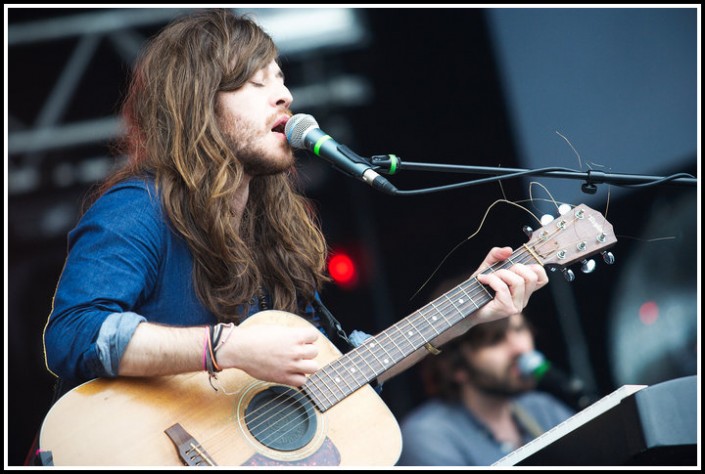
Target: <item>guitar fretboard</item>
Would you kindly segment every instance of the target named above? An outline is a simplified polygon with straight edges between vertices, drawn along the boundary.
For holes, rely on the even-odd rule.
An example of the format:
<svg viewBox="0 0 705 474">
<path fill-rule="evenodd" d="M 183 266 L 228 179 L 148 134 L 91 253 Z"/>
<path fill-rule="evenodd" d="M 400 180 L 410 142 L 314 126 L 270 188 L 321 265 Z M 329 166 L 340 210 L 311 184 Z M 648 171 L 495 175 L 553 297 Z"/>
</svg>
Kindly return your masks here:
<svg viewBox="0 0 705 474">
<path fill-rule="evenodd" d="M 493 297 L 491 290 L 480 283 L 476 277 L 472 277 L 377 335 L 366 340 L 359 346 L 311 375 L 302 388 L 321 412 L 327 410 L 407 357 L 491 301 Z M 537 262 L 525 246 L 513 253 L 509 259 L 494 265 L 482 273 L 488 273 L 520 263 Z"/>
</svg>

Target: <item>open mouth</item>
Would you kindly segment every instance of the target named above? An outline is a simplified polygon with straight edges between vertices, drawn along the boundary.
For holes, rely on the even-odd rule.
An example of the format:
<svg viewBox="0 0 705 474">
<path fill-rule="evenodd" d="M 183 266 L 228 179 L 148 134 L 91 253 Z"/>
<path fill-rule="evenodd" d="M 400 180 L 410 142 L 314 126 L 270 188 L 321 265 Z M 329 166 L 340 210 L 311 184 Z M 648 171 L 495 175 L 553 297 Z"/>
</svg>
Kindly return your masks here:
<svg viewBox="0 0 705 474">
<path fill-rule="evenodd" d="M 289 117 L 285 116 L 283 116 L 278 120 L 276 121 L 274 127 L 272 127 L 271 131 L 277 133 L 285 134 L 285 127 Z"/>
</svg>

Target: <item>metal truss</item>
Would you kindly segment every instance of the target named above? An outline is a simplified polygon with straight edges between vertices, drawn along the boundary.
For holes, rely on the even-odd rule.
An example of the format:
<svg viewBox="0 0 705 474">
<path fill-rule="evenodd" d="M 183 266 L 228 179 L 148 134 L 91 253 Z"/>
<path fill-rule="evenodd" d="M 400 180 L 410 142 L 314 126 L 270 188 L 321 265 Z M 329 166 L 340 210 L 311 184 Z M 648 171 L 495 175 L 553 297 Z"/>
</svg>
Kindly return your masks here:
<svg viewBox="0 0 705 474">
<path fill-rule="evenodd" d="M 151 8 L 97 9 L 92 11 L 52 10 L 58 16 L 46 18 L 48 10 L 33 9 L 41 19 L 17 22 L 13 20 L 13 7 L 6 10 L 9 23 L 7 31 L 7 57 L 12 58 L 25 53 L 40 62 L 46 54 L 55 54 L 56 44 L 65 45 L 65 62 L 57 78 L 48 78 L 46 91 L 36 90 L 37 94 L 45 98 L 32 119 L 8 106 L 6 122 L 7 140 L 8 191 L 10 195 L 31 193 L 45 187 L 49 178 L 51 187 L 74 183 L 78 180 L 94 181 L 110 171 L 112 161 L 103 156 L 96 156 L 96 149 L 119 137 L 123 130 L 119 117 L 103 112 L 90 113 L 90 104 L 96 100 L 95 91 L 85 85 L 86 74 L 98 65 L 107 45 L 118 61 L 130 68 L 146 40 L 175 17 L 190 9 Z M 305 62 L 317 63 L 320 71 L 322 58 L 343 49 L 360 48 L 367 43 L 367 34 L 358 12 L 351 9 L 262 9 L 247 9 L 277 41 L 282 56 L 288 63 Z M 352 74 L 328 74 L 322 81 L 308 81 L 307 85 L 290 85 L 298 106 L 303 109 L 334 105 L 363 104 L 371 95 L 371 89 L 365 80 Z M 75 100 L 81 100 L 87 116 L 67 118 L 67 111 Z M 13 69 L 8 69 L 8 96 L 26 84 L 13 80 Z M 71 150 L 71 164 L 58 165 L 67 150 Z M 29 18 L 33 11 L 25 8 L 21 13 L 22 18 Z M 25 66 L 11 61 L 15 73 Z M 92 166 L 81 164 L 81 160 L 91 160 Z M 120 91 L 114 90 L 116 103 Z"/>
</svg>

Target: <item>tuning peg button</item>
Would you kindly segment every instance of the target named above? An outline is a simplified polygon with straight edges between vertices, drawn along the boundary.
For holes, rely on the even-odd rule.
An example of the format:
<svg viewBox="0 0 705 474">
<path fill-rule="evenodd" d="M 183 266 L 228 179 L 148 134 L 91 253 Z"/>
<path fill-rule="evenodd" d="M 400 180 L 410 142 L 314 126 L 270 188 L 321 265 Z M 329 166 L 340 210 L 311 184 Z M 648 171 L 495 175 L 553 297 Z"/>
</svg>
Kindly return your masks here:
<svg viewBox="0 0 705 474">
<path fill-rule="evenodd" d="M 570 269 L 562 269 L 562 272 L 565 279 L 569 282 L 571 282 L 575 280 L 575 276 L 574 272 Z"/>
<path fill-rule="evenodd" d="M 540 219 L 540 221 L 543 226 L 547 225 L 553 221 L 555 219 L 554 216 L 553 216 L 549 214 L 544 214 Z"/>
<path fill-rule="evenodd" d="M 614 263 L 615 261 L 615 256 L 611 253 L 613 252 L 606 251 L 602 251 L 601 254 L 605 263 L 610 265 Z"/>
<path fill-rule="evenodd" d="M 596 267 L 596 262 L 592 259 L 586 259 L 582 261 L 581 271 L 586 274 L 592 273 Z"/>
</svg>

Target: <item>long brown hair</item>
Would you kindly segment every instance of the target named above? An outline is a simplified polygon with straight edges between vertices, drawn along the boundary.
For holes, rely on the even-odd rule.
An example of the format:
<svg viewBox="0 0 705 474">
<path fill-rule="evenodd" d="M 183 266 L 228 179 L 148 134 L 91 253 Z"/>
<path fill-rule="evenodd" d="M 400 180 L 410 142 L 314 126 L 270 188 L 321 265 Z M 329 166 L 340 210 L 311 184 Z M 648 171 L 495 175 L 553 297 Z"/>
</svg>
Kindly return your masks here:
<svg viewBox="0 0 705 474">
<path fill-rule="evenodd" d="M 237 90 L 256 72 L 277 58 L 278 51 L 271 38 L 251 19 L 237 16 L 228 8 L 198 11 L 174 21 L 153 38 L 137 62 L 122 110 L 127 131 L 123 145 L 130 162 L 104 183 L 97 194 L 118 182 L 133 176 L 153 175 L 172 227 L 185 239 L 194 257 L 194 284 L 199 299 L 222 321 L 237 320 L 238 305 L 246 305 L 264 287 L 269 289 L 275 309 L 298 312 L 300 302 L 297 296 L 310 301 L 328 278 L 324 272 L 327 247 L 311 203 L 295 190 L 295 170 L 273 176 L 259 176 L 252 179 L 247 206 L 239 224 L 232 216 L 233 196 L 243 178 L 243 169 L 218 127 L 216 97 L 218 92 Z"/>
</svg>

